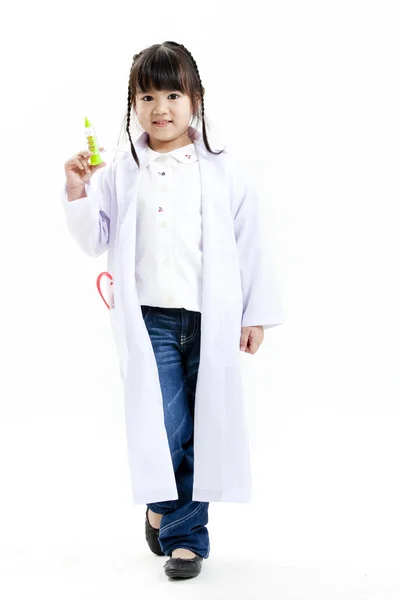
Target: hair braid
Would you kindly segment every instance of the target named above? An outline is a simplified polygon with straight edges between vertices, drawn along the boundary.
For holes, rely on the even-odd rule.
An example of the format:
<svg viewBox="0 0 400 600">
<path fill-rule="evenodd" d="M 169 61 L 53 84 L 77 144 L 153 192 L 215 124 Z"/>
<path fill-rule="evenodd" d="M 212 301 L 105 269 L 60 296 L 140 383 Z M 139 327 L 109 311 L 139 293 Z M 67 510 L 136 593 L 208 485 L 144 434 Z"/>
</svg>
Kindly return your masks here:
<svg viewBox="0 0 400 600">
<path fill-rule="evenodd" d="M 196 71 L 198 78 L 200 90 L 201 102 L 201 113 L 203 133 L 203 137 L 205 145 L 207 149 L 210 153 L 217 154 L 222 154 L 223 150 L 216 152 L 212 151 L 211 147 L 210 147 L 207 135 L 205 118 L 204 113 L 204 87 L 203 87 L 198 67 L 196 62 L 194 58 L 188 49 L 184 45 L 180 44 L 179 45 L 189 57 Z"/>
<path fill-rule="evenodd" d="M 130 83 L 129 83 L 128 84 L 127 110 L 127 119 L 126 130 L 128 134 L 129 139 L 131 148 L 131 151 L 135 161 L 139 168 L 139 160 L 131 138 L 130 128 L 131 106 L 131 92 Z M 135 55 L 134 54 L 130 72 L 131 73 L 136 60 L 139 56 L 143 54 L 143 51 Z M 129 78 L 129 82 L 130 82 L 130 77 Z"/>
<path fill-rule="evenodd" d="M 200 90 L 201 100 L 201 109 L 202 121 L 204 127 L 204 101 L 203 94 L 204 88 L 203 88 L 201 79 L 197 64 L 194 58 L 190 52 L 184 45 L 181 44 L 179 45 L 189 57 L 193 64 L 195 68 L 198 77 Z"/>
</svg>

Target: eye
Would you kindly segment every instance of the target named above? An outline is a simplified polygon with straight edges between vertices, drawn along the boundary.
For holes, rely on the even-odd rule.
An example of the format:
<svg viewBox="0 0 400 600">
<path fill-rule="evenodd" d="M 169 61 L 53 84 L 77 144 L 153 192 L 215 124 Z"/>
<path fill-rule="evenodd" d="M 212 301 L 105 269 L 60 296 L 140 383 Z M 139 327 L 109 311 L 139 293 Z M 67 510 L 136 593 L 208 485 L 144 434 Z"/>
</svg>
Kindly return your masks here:
<svg viewBox="0 0 400 600">
<path fill-rule="evenodd" d="M 168 95 L 171 96 L 175 96 L 179 97 L 179 95 L 175 93 L 171 93 L 171 94 Z M 152 96 L 147 95 L 142 98 L 144 100 L 147 98 L 152 98 Z"/>
</svg>

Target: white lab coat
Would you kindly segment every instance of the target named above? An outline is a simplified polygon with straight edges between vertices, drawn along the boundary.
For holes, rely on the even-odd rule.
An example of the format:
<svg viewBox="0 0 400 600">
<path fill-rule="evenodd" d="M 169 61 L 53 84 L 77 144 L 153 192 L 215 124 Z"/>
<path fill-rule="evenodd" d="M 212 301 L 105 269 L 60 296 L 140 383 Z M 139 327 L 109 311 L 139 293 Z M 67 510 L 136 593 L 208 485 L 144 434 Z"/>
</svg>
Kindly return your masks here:
<svg viewBox="0 0 400 600">
<path fill-rule="evenodd" d="M 259 196 L 236 157 L 229 150 L 217 156 L 207 152 L 201 132 L 191 127 L 189 133 L 196 146 L 201 177 L 203 240 L 203 284 L 200 357 L 196 393 L 194 425 L 194 478 L 192 500 L 197 501 L 250 502 L 252 483 L 244 389 L 241 374 L 240 336 L 242 326 L 263 325 L 264 329 L 284 322 L 284 315 L 273 262 L 266 245 L 259 212 Z M 113 276 L 115 307 L 109 311 L 124 386 L 127 444 L 134 504 L 173 500 L 178 498 L 175 478 L 164 421 L 163 402 L 156 361 L 150 338 L 143 319 L 135 282 L 136 203 L 140 172 L 131 154 L 127 153 L 119 160 L 99 170 L 86 187 L 88 197 L 67 203 L 64 184 L 63 199 L 69 230 L 83 251 L 90 256 L 98 256 L 108 250 L 107 269 Z M 143 156 L 149 136 L 144 131 L 134 143 L 139 159 Z"/>
</svg>

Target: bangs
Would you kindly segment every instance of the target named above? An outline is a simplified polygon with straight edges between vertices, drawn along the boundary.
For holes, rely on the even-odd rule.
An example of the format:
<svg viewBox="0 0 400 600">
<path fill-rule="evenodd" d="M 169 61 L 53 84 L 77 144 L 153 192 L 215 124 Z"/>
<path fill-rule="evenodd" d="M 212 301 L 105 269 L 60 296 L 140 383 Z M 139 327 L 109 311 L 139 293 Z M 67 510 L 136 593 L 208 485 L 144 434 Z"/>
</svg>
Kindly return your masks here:
<svg viewBox="0 0 400 600">
<path fill-rule="evenodd" d="M 136 79 L 136 89 L 137 93 L 144 93 L 152 89 L 159 91 L 168 90 L 177 90 L 182 93 L 186 93 L 184 83 L 181 75 L 180 64 L 175 54 L 167 52 L 163 49 L 159 49 L 150 56 L 144 59 L 139 68 Z"/>
</svg>

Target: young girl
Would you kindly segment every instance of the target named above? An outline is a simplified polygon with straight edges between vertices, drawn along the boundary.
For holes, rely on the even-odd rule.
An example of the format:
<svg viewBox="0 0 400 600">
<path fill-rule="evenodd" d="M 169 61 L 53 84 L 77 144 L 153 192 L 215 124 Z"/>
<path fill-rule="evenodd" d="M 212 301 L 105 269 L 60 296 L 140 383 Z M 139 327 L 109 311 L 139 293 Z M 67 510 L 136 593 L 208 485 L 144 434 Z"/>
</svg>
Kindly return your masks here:
<svg viewBox="0 0 400 600">
<path fill-rule="evenodd" d="M 109 165 L 90 166 L 88 150 L 79 151 L 65 163 L 66 178 L 62 199 L 70 232 L 85 253 L 96 257 L 107 251 L 107 270 L 113 276 L 114 302 L 109 311 L 117 348 L 124 389 L 129 463 L 134 503 L 146 503 L 145 537 L 153 553 L 170 556 L 164 567 L 166 576 L 180 578 L 194 577 L 200 572 L 203 558 L 209 558 L 208 502 L 250 502 L 251 485 L 249 451 L 239 351 L 254 354 L 264 339 L 264 329 L 283 323 L 284 317 L 274 267 L 264 242 L 258 196 L 242 165 L 227 148 L 212 150 L 208 142 L 204 112 L 204 90 L 195 60 L 184 46 L 170 41 L 152 46 L 135 55 L 129 76 L 126 126 L 131 150 Z M 131 109 L 144 131 L 133 143 L 129 132 Z M 193 117 L 202 118 L 202 132 L 190 125 Z"/>
</svg>

